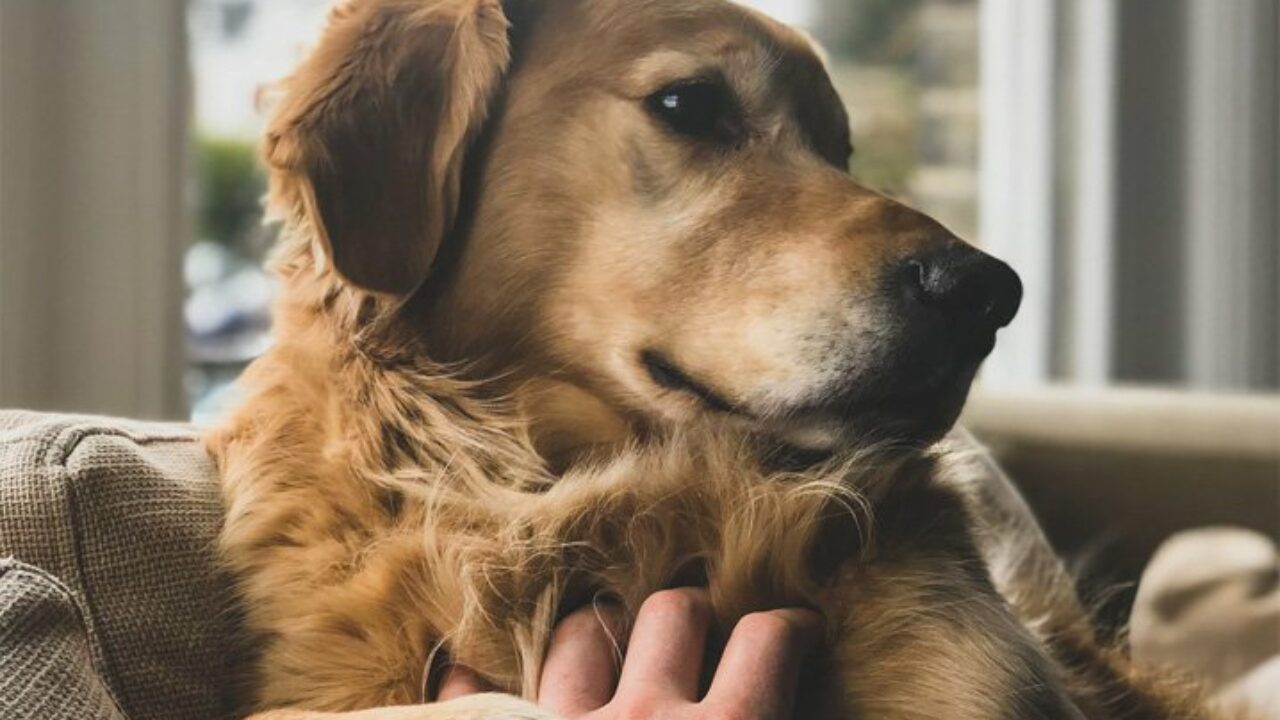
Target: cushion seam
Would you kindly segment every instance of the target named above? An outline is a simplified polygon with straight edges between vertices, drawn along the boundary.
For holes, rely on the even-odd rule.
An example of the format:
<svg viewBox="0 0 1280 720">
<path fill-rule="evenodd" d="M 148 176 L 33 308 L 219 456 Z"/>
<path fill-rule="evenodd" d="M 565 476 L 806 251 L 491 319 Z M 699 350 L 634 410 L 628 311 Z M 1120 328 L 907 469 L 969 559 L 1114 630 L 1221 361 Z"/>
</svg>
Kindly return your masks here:
<svg viewBox="0 0 1280 720">
<path fill-rule="evenodd" d="M 89 612 L 73 590 L 57 577 L 39 568 L 12 557 L 0 559 L 0 578 L 11 575 L 30 577 L 36 584 L 49 587 L 73 609 L 76 623 L 85 641 L 91 665 L 100 675 L 100 683 L 118 712 L 124 717 L 128 717 L 109 679 L 106 668 L 101 666 L 99 658 L 95 657 L 93 633 L 89 630 Z"/>
</svg>

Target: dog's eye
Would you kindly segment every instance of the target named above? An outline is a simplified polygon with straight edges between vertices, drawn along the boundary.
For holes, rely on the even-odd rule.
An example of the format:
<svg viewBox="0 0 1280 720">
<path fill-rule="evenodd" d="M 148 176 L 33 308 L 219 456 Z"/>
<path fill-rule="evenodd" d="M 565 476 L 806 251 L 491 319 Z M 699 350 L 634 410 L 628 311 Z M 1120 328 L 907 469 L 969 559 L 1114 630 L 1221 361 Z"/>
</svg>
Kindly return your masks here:
<svg viewBox="0 0 1280 720">
<path fill-rule="evenodd" d="M 646 103 L 649 111 L 678 133 L 695 138 L 731 140 L 736 135 L 737 109 L 733 96 L 724 83 L 713 80 L 698 80 L 683 82 L 668 86 L 647 98 Z"/>
</svg>

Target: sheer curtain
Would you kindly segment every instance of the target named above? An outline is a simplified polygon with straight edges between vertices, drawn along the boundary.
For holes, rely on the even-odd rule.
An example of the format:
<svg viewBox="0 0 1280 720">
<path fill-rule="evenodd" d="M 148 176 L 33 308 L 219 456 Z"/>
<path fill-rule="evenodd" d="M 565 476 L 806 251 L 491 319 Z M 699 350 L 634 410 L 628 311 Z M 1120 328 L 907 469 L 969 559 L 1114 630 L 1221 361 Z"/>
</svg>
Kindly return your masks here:
<svg viewBox="0 0 1280 720">
<path fill-rule="evenodd" d="M 188 77 L 184 27 L 186 4 L 178 0 L 1 0 L 0 5 L 0 406 L 119 414 L 140 417 L 178 418 L 183 416 L 182 370 L 185 362 L 181 326 L 181 255 L 187 244 L 188 226 L 185 209 Z"/>
</svg>

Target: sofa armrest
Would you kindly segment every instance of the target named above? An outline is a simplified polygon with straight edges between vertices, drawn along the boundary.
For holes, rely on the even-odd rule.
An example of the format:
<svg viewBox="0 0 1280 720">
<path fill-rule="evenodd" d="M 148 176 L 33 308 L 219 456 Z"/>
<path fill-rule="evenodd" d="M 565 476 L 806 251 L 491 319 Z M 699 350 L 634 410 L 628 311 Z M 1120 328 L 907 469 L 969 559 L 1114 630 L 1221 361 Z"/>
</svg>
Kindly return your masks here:
<svg viewBox="0 0 1280 720">
<path fill-rule="evenodd" d="M 1280 535 L 1280 396 L 1221 396 L 1137 389 L 1087 391 L 1071 388 L 1050 388 L 1025 392 L 976 392 L 962 421 L 992 450 L 1025 494 L 1057 549 L 1069 556 L 1092 558 L 1095 569 L 1113 581 L 1136 581 L 1158 544 L 1180 530 L 1213 525 L 1230 525 L 1253 529 L 1274 538 Z"/>
<path fill-rule="evenodd" d="M 223 514 L 216 470 L 194 431 L 190 427 L 99 418 L 0 412 L 0 558 L 10 558 L 44 575 L 78 610 L 84 651 L 109 692 L 131 720 L 180 717 L 232 717 L 235 613 L 228 582 L 218 573 L 215 545 Z"/>
<path fill-rule="evenodd" d="M 92 649 L 83 609 L 70 589 L 43 571 L 11 559 L 0 559 L 0 709 L 9 720 L 124 720 L 125 716 L 104 680 Z"/>
</svg>

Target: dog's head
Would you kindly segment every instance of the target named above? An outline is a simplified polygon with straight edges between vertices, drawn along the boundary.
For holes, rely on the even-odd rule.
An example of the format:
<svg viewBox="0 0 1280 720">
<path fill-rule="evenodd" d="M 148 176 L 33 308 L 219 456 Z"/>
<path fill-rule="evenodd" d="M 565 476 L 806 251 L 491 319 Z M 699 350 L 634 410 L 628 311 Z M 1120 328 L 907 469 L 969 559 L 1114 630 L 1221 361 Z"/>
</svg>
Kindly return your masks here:
<svg viewBox="0 0 1280 720">
<path fill-rule="evenodd" d="M 471 361 L 538 387 L 545 408 L 575 408 L 567 425 L 587 438 L 613 423 L 634 428 L 716 414 L 806 446 L 828 446 L 851 436 L 928 440 L 945 433 L 957 416 L 978 366 L 1018 309 L 1022 287 L 1010 267 L 962 243 L 934 220 L 858 185 L 847 171 L 852 148 L 847 117 L 814 46 L 796 31 L 722 0 L 353 0 L 337 11 L 318 50 L 294 76 L 267 138 L 276 196 L 314 233 L 343 281 L 378 294 L 402 296 L 429 348 L 439 359 Z"/>
</svg>

